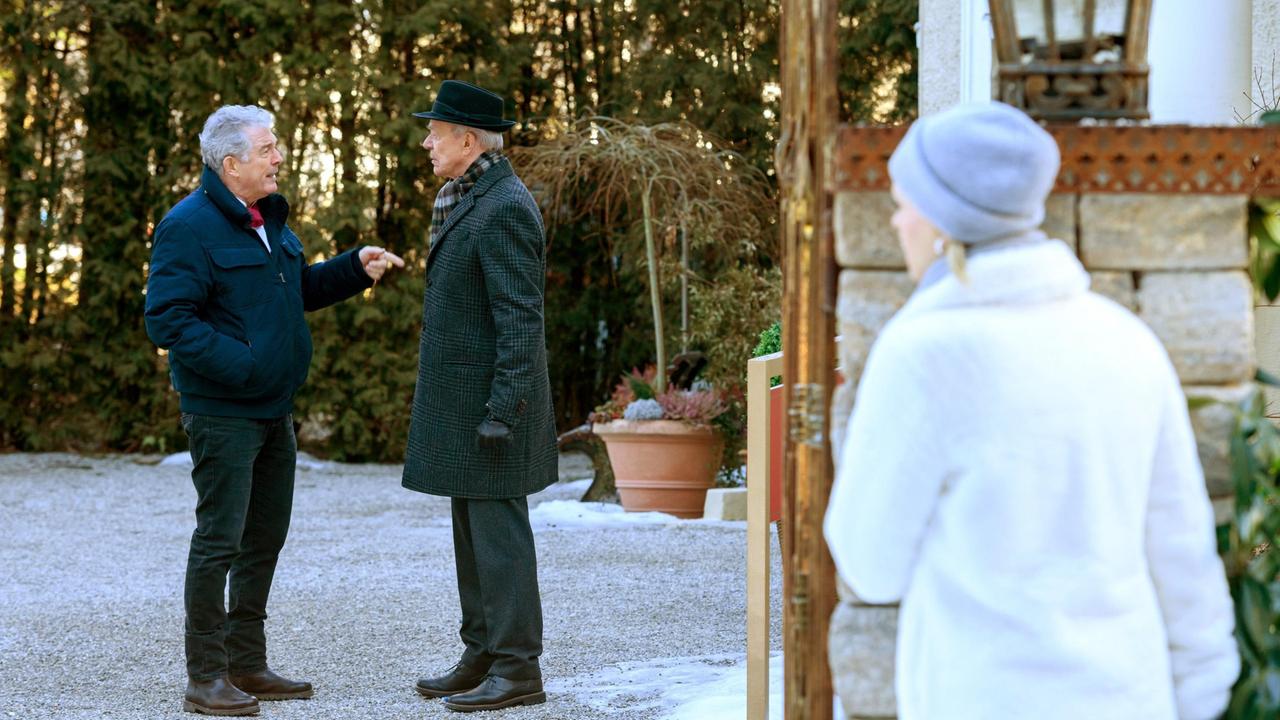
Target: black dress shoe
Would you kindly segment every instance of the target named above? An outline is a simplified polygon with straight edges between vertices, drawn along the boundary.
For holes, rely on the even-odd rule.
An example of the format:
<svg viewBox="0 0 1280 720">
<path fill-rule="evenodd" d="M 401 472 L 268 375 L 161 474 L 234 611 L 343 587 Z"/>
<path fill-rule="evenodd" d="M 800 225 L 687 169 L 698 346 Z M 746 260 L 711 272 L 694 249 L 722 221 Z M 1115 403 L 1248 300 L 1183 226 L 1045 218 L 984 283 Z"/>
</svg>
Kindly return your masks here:
<svg viewBox="0 0 1280 720">
<path fill-rule="evenodd" d="M 244 693 L 228 682 L 225 676 L 206 681 L 189 680 L 184 696 L 183 710 L 187 712 L 218 716 L 241 716 L 257 714 L 260 710 L 258 702 L 253 696 Z"/>
<path fill-rule="evenodd" d="M 523 680 L 510 680 L 489 674 L 478 687 L 471 691 L 446 697 L 443 701 L 446 707 L 452 710 L 463 712 L 500 709 L 520 705 L 532 705 L 546 702 L 546 697 L 541 679 Z"/>
<path fill-rule="evenodd" d="M 417 692 L 425 697 L 439 698 L 466 692 L 477 688 L 484 680 L 488 669 L 477 669 L 458 663 L 445 674 L 437 677 L 423 678 L 417 681 L 415 688 Z"/>
<path fill-rule="evenodd" d="M 243 691 L 263 701 L 311 698 L 314 693 L 311 684 L 307 682 L 290 680 L 280 676 L 269 669 L 265 669 L 260 672 L 247 675 L 229 675 L 230 682 Z"/>
</svg>

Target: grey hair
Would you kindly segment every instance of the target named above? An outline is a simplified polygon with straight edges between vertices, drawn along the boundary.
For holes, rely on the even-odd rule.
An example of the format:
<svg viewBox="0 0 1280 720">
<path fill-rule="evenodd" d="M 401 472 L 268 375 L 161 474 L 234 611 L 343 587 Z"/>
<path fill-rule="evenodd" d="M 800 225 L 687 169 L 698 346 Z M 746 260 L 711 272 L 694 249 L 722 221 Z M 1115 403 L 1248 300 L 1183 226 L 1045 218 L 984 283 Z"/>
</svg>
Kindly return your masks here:
<svg viewBox="0 0 1280 720">
<path fill-rule="evenodd" d="M 202 160 L 221 177 L 223 172 L 222 163 L 223 159 L 231 155 L 243 161 L 247 161 L 252 147 L 249 139 L 245 132 L 249 128 L 260 127 L 272 130 L 275 120 L 271 113 L 257 106 L 224 105 L 209 116 L 199 137 Z"/>
<path fill-rule="evenodd" d="M 471 128 L 476 136 L 478 145 L 485 151 L 500 150 L 503 148 L 503 136 L 500 132 Z"/>
<path fill-rule="evenodd" d="M 476 137 L 478 146 L 484 151 L 501 150 L 503 147 L 503 135 L 499 132 L 492 131 L 461 125 L 456 125 L 454 135 L 460 134 L 466 131 L 472 132 Z"/>
</svg>

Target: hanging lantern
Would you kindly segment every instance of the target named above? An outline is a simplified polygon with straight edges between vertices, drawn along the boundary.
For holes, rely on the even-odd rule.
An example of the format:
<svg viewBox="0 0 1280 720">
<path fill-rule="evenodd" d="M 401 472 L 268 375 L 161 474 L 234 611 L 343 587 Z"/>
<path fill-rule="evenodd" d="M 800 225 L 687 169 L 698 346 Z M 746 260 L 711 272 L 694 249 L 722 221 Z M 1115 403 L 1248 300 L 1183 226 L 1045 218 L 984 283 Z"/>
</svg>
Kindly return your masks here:
<svg viewBox="0 0 1280 720">
<path fill-rule="evenodd" d="M 1148 76 L 1147 47 L 1152 0 L 989 0 L 998 64 L 996 97 L 1039 119 L 1054 121 L 1074 121 L 1086 118 L 1143 120 L 1148 118 L 1147 97 Z"/>
</svg>

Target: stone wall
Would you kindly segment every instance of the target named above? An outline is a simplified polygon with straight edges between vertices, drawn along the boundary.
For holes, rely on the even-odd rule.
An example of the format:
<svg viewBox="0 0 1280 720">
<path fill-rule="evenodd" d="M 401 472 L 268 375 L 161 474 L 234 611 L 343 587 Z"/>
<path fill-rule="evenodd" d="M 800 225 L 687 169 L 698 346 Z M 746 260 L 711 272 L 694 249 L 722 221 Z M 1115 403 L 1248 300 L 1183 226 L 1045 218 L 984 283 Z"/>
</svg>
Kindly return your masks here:
<svg viewBox="0 0 1280 720">
<path fill-rule="evenodd" d="M 1044 231 L 1070 243 L 1092 275 L 1094 289 L 1135 311 L 1164 342 L 1188 395 L 1239 403 L 1249 394 L 1255 366 L 1253 298 L 1247 271 L 1247 200 L 1246 196 L 1115 194 L 1051 196 Z M 853 390 L 875 336 L 894 312 L 906 301 L 914 286 L 906 273 L 889 220 L 894 206 L 887 192 L 841 193 L 835 204 L 836 256 L 841 267 L 838 309 L 838 332 L 842 335 L 841 360 L 848 381 L 836 390 L 832 410 L 833 451 L 838 455 L 853 401 Z M 894 717 L 892 677 L 896 608 L 863 605 L 841 584 L 839 605 L 832 618 L 830 660 L 837 692 L 848 717 L 868 720 Z M 1221 522 L 1231 507 L 1227 442 L 1234 418 L 1229 407 L 1212 403 L 1193 411 L 1192 417 L 1208 488 Z"/>
</svg>

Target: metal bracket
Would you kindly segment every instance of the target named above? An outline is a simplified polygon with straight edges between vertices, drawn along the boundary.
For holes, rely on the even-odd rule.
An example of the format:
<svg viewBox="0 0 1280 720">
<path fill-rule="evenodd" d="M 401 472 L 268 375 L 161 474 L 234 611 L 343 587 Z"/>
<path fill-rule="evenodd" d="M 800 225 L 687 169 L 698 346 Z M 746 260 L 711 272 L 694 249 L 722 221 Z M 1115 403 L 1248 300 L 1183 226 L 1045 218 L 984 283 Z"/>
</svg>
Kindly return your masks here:
<svg viewBox="0 0 1280 720">
<path fill-rule="evenodd" d="M 826 423 L 825 401 L 826 397 L 825 388 L 821 383 L 795 384 L 791 388 L 791 401 L 788 409 L 790 438 L 793 443 L 818 447 L 822 447 Z"/>
<path fill-rule="evenodd" d="M 809 622 L 809 609 L 810 601 L 808 585 L 808 573 L 804 571 L 797 571 L 795 578 L 795 587 L 791 594 L 790 601 L 793 607 L 793 616 L 796 632 L 803 634 L 807 630 Z"/>
</svg>

